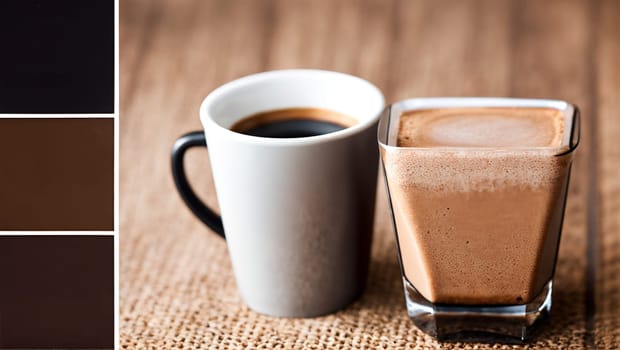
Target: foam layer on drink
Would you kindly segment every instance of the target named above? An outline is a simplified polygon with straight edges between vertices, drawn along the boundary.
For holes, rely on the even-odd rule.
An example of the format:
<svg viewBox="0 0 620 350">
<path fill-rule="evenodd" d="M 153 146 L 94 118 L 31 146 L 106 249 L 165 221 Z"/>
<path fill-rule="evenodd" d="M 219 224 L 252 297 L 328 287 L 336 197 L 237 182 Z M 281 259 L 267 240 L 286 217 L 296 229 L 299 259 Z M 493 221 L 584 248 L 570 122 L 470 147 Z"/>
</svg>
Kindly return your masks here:
<svg viewBox="0 0 620 350">
<path fill-rule="evenodd" d="M 383 151 L 390 161 L 386 163 L 393 181 L 402 185 L 413 184 L 417 187 L 441 191 L 492 191 L 505 186 L 518 186 L 539 187 L 554 181 L 566 169 L 567 157 L 553 157 L 566 150 L 561 144 L 564 127 L 564 115 L 559 111 L 543 108 L 523 108 L 519 109 L 498 108 L 416 110 L 401 116 L 397 140 L 398 152 Z"/>
<path fill-rule="evenodd" d="M 525 304 L 537 296 L 551 278 L 556 256 L 572 153 L 558 156 L 563 150 L 561 146 L 564 119 L 562 113 L 547 109 L 476 109 L 418 111 L 401 116 L 397 147 L 381 146 L 381 152 L 392 204 L 403 268 L 406 277 L 423 296 L 432 302 L 458 304 Z"/>
<path fill-rule="evenodd" d="M 564 124 L 564 114 L 560 111 L 548 108 L 452 108 L 444 109 L 418 110 L 403 114 L 400 118 L 397 146 L 402 147 L 494 147 L 520 148 L 527 147 L 559 147 L 561 143 Z"/>
</svg>

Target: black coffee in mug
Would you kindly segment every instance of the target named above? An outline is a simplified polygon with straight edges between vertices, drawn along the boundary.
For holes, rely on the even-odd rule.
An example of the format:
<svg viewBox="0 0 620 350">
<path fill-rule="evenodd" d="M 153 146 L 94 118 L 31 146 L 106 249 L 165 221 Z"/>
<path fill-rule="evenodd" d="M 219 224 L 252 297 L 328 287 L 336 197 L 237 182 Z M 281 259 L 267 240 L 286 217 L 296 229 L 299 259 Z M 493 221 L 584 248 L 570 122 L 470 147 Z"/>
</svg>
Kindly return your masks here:
<svg viewBox="0 0 620 350">
<path fill-rule="evenodd" d="M 316 136 L 326 134 L 347 128 L 356 124 L 357 120 L 345 114 L 330 110 L 317 108 L 289 108 L 263 112 L 246 117 L 235 123 L 230 129 L 236 132 L 252 136 L 272 138 L 294 138 Z"/>
<path fill-rule="evenodd" d="M 226 239 L 238 287 L 246 304 L 254 311 L 271 316 L 292 318 L 321 316 L 340 310 L 355 301 L 364 291 L 372 239 L 378 167 L 377 124 L 384 107 L 384 99 L 377 87 L 362 79 L 340 73 L 317 70 L 282 70 L 257 74 L 220 86 L 205 98 L 200 107 L 200 118 L 205 130 L 191 132 L 179 137 L 173 146 L 171 164 L 175 184 L 182 198 L 192 212 L 215 233 Z M 187 150 L 207 147 L 215 190 L 220 206 L 221 216 L 204 204 L 187 179 L 185 168 Z"/>
</svg>

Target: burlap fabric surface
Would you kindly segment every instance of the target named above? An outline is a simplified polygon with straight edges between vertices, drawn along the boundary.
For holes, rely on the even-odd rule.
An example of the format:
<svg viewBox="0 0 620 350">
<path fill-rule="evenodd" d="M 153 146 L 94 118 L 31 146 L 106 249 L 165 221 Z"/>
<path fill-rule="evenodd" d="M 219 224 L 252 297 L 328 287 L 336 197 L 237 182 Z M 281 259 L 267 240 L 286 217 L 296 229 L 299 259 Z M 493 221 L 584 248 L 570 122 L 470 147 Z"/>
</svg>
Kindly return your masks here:
<svg viewBox="0 0 620 350">
<path fill-rule="evenodd" d="M 384 192 L 380 190 L 377 225 L 367 289 L 364 295 L 349 307 L 332 315 L 309 319 L 288 319 L 263 316 L 248 309 L 238 296 L 225 242 L 185 215 L 182 220 L 167 216 L 154 218 L 163 222 L 175 222 L 175 229 L 168 231 L 124 232 L 121 241 L 121 346 L 128 349 L 156 348 L 257 349 L 299 349 L 452 348 L 486 348 L 486 345 L 440 344 L 414 327 L 406 313 L 395 246 L 387 214 Z M 552 321 L 534 344 L 538 349 L 552 346 L 583 348 L 584 342 L 583 307 L 580 276 L 570 272 L 575 270 L 572 258 L 566 255 L 561 259 L 556 284 Z M 170 207 L 180 205 L 179 201 L 171 199 Z M 492 348 L 513 348 L 497 345 Z"/>
</svg>

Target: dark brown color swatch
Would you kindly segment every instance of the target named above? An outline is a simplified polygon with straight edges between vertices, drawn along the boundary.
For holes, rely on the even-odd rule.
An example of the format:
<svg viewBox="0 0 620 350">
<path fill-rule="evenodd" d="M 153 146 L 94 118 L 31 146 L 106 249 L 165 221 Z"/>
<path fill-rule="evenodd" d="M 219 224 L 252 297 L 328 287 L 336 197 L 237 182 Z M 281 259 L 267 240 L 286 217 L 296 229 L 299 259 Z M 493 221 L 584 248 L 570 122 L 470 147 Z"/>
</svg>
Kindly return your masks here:
<svg viewBox="0 0 620 350">
<path fill-rule="evenodd" d="M 20 118 L 18 119 L 0 119 L 0 230 L 112 230 L 114 225 L 114 118 L 54 118 L 48 119 Z"/>
<path fill-rule="evenodd" d="M 0 113 L 114 113 L 114 63 L 115 59 L 114 36 L 114 0 L 92 0 L 88 1 L 70 0 L 41 1 L 37 0 L 2 0 L 0 4 L 0 77 Z"/>
<path fill-rule="evenodd" d="M 113 236 L 5 236 L 0 238 L 0 349 L 21 348 L 112 348 L 114 340 L 114 245 Z"/>
</svg>

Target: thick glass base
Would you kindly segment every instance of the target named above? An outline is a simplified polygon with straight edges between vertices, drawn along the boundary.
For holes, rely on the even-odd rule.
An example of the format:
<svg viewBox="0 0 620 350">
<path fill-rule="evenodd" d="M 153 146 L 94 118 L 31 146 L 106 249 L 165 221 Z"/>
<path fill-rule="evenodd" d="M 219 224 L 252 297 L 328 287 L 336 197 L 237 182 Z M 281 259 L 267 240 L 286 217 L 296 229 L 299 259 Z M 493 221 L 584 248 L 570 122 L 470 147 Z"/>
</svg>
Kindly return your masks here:
<svg viewBox="0 0 620 350">
<path fill-rule="evenodd" d="M 549 317 L 551 307 L 552 281 L 549 281 L 541 293 L 528 304 L 518 305 L 464 305 L 434 304 L 425 299 L 413 286 L 407 279 L 403 277 L 408 314 L 417 327 L 441 341 L 454 341 L 515 343 L 520 344 L 527 342 L 545 322 Z"/>
</svg>

